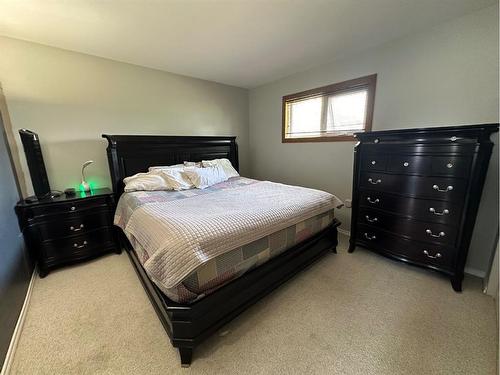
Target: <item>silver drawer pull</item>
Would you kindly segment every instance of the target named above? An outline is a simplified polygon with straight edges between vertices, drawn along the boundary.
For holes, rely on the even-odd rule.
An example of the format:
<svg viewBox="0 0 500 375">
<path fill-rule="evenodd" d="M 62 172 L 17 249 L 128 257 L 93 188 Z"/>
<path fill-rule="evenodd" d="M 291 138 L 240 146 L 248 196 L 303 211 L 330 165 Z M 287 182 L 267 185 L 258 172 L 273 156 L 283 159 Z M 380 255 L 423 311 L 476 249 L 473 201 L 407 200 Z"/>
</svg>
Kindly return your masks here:
<svg viewBox="0 0 500 375">
<path fill-rule="evenodd" d="M 72 245 L 76 248 L 82 248 L 86 246 L 87 245 L 87 241 L 82 241 L 84 242 L 80 245 L 79 245 L 76 243 L 75 243 Z"/>
<path fill-rule="evenodd" d="M 70 230 L 76 232 L 82 230 L 84 228 L 84 224 L 80 224 L 79 227 L 75 228 L 74 226 L 70 226 Z"/>
<path fill-rule="evenodd" d="M 442 256 L 440 252 L 436 253 L 436 255 L 430 255 L 428 251 L 427 250 L 423 250 L 423 253 L 429 258 L 435 259 L 437 258 L 441 258 Z"/>
<path fill-rule="evenodd" d="M 374 161 L 373 159 L 371 162 L 372 165 L 375 165 L 376 163 L 375 159 Z"/>
<path fill-rule="evenodd" d="M 441 188 L 437 185 L 433 185 L 433 189 L 438 191 L 441 192 L 447 192 L 453 190 L 453 186 L 450 185 L 448 186 L 444 189 L 439 189 Z"/>
<path fill-rule="evenodd" d="M 371 240 L 375 240 L 376 238 L 376 236 L 374 235 L 367 235 L 369 234 L 365 232 L 364 235 L 366 239 Z"/>
<path fill-rule="evenodd" d="M 433 234 L 433 233 L 430 229 L 426 229 L 426 233 L 433 237 L 440 238 L 438 237 L 443 237 L 445 236 L 445 232 L 442 232 L 442 231 L 437 234 Z"/>
<path fill-rule="evenodd" d="M 404 167 L 408 167 L 409 166 L 409 162 L 406 162 L 406 160 L 403 164 Z"/>
<path fill-rule="evenodd" d="M 371 197 L 367 197 L 367 201 L 372 204 L 376 204 L 380 202 L 381 201 L 377 198 L 374 200 L 373 201 Z"/>
<path fill-rule="evenodd" d="M 429 211 L 434 214 L 436 215 L 443 216 L 449 214 L 449 210 L 448 209 L 444 209 L 442 212 L 438 212 L 432 207 L 428 209 L 430 210 Z"/>
<path fill-rule="evenodd" d="M 375 182 L 372 178 L 368 178 L 368 182 L 369 182 L 374 185 L 378 184 L 382 182 L 380 179 L 377 179 Z"/>
<path fill-rule="evenodd" d="M 453 168 L 453 164 L 450 162 L 446 164 L 446 167 L 450 169 Z"/>
<path fill-rule="evenodd" d="M 76 207 L 75 206 L 71 206 L 70 210 L 73 211 L 75 211 Z"/>
<path fill-rule="evenodd" d="M 372 220 L 368 215 L 365 215 L 366 220 L 369 222 L 378 222 L 378 218 L 376 217 L 375 216 Z"/>
</svg>

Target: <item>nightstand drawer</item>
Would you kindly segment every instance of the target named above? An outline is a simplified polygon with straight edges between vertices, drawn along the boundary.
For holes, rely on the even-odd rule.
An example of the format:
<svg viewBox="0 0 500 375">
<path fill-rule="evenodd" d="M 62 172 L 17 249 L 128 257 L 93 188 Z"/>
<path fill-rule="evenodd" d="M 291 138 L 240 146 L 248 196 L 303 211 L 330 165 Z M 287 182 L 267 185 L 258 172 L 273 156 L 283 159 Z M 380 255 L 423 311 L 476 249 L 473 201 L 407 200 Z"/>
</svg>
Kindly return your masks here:
<svg viewBox="0 0 500 375">
<path fill-rule="evenodd" d="M 105 197 L 100 197 L 98 198 L 66 202 L 39 206 L 29 208 L 29 216 L 33 218 L 36 217 L 67 213 L 72 214 L 76 214 L 82 212 L 88 212 L 88 210 L 95 210 L 101 208 L 108 208 L 108 203 Z"/>
<path fill-rule="evenodd" d="M 79 255 L 87 257 L 89 254 L 102 252 L 102 249 L 110 245 L 114 245 L 114 241 L 113 237 L 112 228 L 105 228 L 79 235 L 67 237 L 45 242 L 42 246 L 42 250 L 48 263 L 52 260 L 61 260 L 67 258 L 74 258 L 79 256 Z"/>
<path fill-rule="evenodd" d="M 53 220 L 42 223 L 37 226 L 40 236 L 41 241 L 46 241 L 74 235 L 83 234 L 100 228 L 112 226 L 112 218 L 111 213 L 107 208 L 96 212 L 92 210 L 93 213 L 87 214 L 88 213 L 76 212 L 75 214 L 63 215 L 65 216 L 69 216 L 69 218 L 62 218 L 60 214 L 59 216 Z"/>
</svg>

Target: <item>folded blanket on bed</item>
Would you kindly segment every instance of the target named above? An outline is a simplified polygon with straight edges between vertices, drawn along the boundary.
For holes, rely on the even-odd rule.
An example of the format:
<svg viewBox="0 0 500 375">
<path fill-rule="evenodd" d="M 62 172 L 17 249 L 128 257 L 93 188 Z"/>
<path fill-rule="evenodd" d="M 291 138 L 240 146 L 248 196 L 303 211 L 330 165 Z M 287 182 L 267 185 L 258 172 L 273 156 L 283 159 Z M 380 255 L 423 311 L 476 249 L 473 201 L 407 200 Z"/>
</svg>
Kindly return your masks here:
<svg viewBox="0 0 500 375">
<path fill-rule="evenodd" d="M 342 202 L 332 194 L 317 190 L 263 181 L 259 181 L 229 189 L 212 191 L 208 194 L 195 195 L 185 199 L 166 201 L 153 201 L 138 207 L 124 219 L 119 213 L 126 210 L 119 206 L 125 204 L 123 195 L 118 205 L 115 223 L 123 229 L 127 236 L 133 236 L 147 254 L 140 259 L 149 277 L 162 288 L 172 288 L 202 264 L 215 257 L 263 237 L 340 206 Z"/>
</svg>

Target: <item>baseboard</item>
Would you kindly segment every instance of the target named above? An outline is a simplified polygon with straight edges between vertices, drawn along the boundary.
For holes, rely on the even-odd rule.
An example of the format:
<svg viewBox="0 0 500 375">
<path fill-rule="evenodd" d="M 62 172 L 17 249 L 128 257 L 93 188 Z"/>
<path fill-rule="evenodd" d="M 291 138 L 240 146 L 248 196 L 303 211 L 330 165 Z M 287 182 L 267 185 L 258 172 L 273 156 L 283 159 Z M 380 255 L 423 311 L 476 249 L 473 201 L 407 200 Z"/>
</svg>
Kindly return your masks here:
<svg viewBox="0 0 500 375">
<path fill-rule="evenodd" d="M 350 231 L 344 229 L 338 228 L 337 229 L 338 233 L 339 233 L 348 237 L 350 237 Z"/>
<path fill-rule="evenodd" d="M 33 271 L 27 291 L 26 296 L 15 327 L 4 362 L 1 370 L 0 375 L 8 375 L 10 371 L 13 360 L 14 355 L 22 330 L 24 323 L 30 300 L 33 288 L 34 282 L 36 278 L 37 272 L 36 267 Z"/>
</svg>

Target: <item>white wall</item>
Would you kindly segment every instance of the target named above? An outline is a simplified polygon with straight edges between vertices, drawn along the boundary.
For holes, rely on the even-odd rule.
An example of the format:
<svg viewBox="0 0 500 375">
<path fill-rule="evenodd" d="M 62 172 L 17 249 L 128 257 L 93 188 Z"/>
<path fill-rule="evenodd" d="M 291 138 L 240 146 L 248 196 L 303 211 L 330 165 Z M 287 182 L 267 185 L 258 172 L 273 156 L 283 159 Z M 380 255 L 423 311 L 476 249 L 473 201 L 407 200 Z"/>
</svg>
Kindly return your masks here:
<svg viewBox="0 0 500 375">
<path fill-rule="evenodd" d="M 434 126 L 498 122 L 499 101 L 498 88 L 498 6 L 493 6 L 418 34 L 403 38 L 364 52 L 257 88 L 250 91 L 250 148 L 252 175 L 260 179 L 269 179 L 317 188 L 332 192 L 342 199 L 350 197 L 352 188 L 353 142 L 281 144 L 281 99 L 284 95 L 370 74 L 377 73 L 378 77 L 373 125 L 374 130 Z M 495 146 L 478 217 L 481 226 L 476 226 L 467 266 L 470 271 L 482 273 L 487 269 L 498 224 L 498 146 Z M 344 229 L 350 229 L 350 209 L 338 210 L 338 215 Z"/>
<path fill-rule="evenodd" d="M 145 68 L 4 37 L 0 37 L 0 79 L 7 102 L 14 134 L 23 153 L 17 132 L 18 128 L 27 128 L 39 133 L 51 188 L 61 190 L 67 187 L 78 187 L 81 163 L 92 158 L 96 163 L 87 169 L 87 176 L 99 186 L 111 186 L 105 150 L 107 142 L 101 138 L 101 133 L 187 135 L 236 135 L 240 148 L 241 169 L 244 174 L 249 169 L 248 150 L 248 90 Z M 20 161 L 31 193 L 31 183 L 23 154 Z"/>
</svg>

